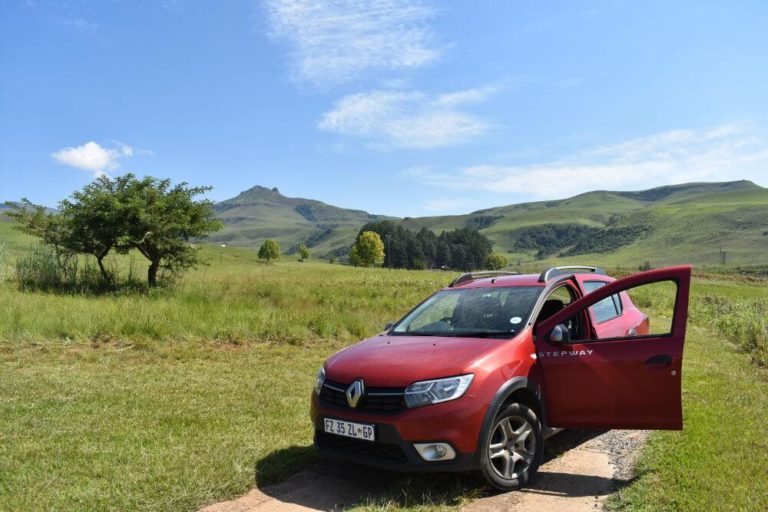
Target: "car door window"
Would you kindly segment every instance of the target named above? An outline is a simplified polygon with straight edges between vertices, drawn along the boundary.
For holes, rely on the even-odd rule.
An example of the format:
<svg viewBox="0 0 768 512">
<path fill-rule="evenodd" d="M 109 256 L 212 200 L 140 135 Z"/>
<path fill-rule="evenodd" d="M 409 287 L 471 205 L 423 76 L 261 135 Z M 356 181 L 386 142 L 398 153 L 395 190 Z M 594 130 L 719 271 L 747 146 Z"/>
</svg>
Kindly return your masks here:
<svg viewBox="0 0 768 512">
<path fill-rule="evenodd" d="M 607 297 L 593 304 L 589 308 L 599 323 L 600 318 L 613 319 L 609 330 L 590 333 L 591 329 L 577 330 L 569 329 L 570 335 L 569 342 L 585 342 L 654 336 L 667 336 L 671 334 L 675 314 L 678 285 L 674 281 L 666 280 L 640 285 Z M 620 296 L 621 303 L 625 306 L 622 314 L 618 316 L 613 296 Z M 578 314 L 562 323 L 569 326 L 580 318 Z M 609 283 L 601 283 L 593 291 L 598 290 Z"/>
<path fill-rule="evenodd" d="M 621 303 L 621 299 L 617 293 L 600 301 L 591 307 L 589 309 L 597 323 L 601 323 L 615 318 L 621 315 L 623 309 Z M 605 281 L 586 281 L 583 284 L 586 294 L 590 293 L 607 284 Z"/>
<path fill-rule="evenodd" d="M 546 298 L 539 310 L 534 327 L 534 331 L 537 325 L 569 305 L 578 297 L 569 284 L 564 284 L 551 292 Z M 572 338 L 578 338 L 583 337 L 582 331 L 584 323 L 580 315 L 568 320 L 565 324 L 569 331 Z"/>
</svg>

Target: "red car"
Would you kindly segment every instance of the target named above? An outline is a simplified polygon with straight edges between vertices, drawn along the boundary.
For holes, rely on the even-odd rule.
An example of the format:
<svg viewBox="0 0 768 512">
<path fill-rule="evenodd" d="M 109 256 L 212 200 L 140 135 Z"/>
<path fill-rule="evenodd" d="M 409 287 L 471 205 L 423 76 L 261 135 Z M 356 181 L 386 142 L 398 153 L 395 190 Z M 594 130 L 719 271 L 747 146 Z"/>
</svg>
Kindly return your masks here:
<svg viewBox="0 0 768 512">
<path fill-rule="evenodd" d="M 538 275 L 511 275 L 507 273 L 467 273 L 430 297 L 383 333 L 342 350 L 330 357 L 319 371 L 310 404 L 315 446 L 320 454 L 387 469 L 407 471 L 481 471 L 490 485 L 505 491 L 523 486 L 535 473 L 542 460 L 545 437 L 562 428 L 682 429 L 681 374 L 691 272 L 691 266 L 677 266 L 640 273 L 616 281 L 595 267 L 554 267 Z M 633 288 L 662 282 L 671 283 L 670 303 L 674 300 L 673 310 L 654 332 L 647 316 L 629 298 Z"/>
</svg>

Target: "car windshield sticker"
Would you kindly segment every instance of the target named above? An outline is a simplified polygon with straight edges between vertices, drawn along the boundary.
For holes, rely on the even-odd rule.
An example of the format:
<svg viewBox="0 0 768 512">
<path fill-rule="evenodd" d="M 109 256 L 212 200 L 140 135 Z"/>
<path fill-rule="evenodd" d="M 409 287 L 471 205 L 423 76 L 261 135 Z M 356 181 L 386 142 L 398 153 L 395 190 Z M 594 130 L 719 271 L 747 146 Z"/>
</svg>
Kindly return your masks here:
<svg viewBox="0 0 768 512">
<path fill-rule="evenodd" d="M 510 321 L 511 324 L 518 324 L 522 322 L 522 318 L 517 316 L 511 318 Z"/>
</svg>

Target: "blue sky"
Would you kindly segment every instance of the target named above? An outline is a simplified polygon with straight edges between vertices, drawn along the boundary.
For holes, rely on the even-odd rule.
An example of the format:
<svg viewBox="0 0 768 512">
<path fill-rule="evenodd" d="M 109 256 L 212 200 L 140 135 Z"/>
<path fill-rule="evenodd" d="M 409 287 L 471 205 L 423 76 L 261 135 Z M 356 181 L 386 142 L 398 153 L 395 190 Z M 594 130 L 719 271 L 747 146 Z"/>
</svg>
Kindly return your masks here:
<svg viewBox="0 0 768 512">
<path fill-rule="evenodd" d="M 51 206 L 101 173 L 134 172 L 213 186 L 212 199 L 226 199 L 254 185 L 277 186 L 285 195 L 315 198 L 340 206 L 399 216 L 457 213 L 523 201 L 566 197 L 592 189 L 629 190 L 680 182 L 749 179 L 768 187 L 768 1 L 672 1 L 464 1 L 460 2 L 389 0 L 354 1 L 284 0 L 246 1 L 142 0 L 4 0 L 0 5 L 0 200 L 28 199 Z"/>
</svg>

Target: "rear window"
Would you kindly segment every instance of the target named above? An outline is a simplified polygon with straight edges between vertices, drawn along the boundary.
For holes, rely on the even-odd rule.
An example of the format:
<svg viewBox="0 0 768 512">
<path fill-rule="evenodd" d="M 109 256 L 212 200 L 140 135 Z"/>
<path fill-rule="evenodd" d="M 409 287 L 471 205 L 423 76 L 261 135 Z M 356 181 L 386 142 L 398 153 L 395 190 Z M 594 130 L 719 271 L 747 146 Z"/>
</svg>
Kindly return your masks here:
<svg viewBox="0 0 768 512">
<path fill-rule="evenodd" d="M 617 293 L 600 301 L 589 308 L 598 324 L 621 315 L 623 311 L 621 300 Z M 589 294 L 608 283 L 601 281 L 586 281 L 584 285 L 585 292 Z"/>
</svg>

